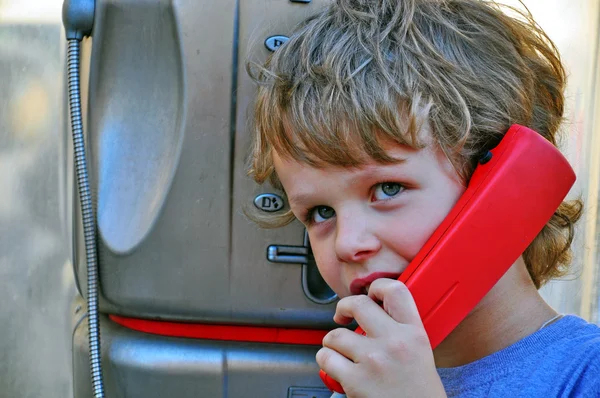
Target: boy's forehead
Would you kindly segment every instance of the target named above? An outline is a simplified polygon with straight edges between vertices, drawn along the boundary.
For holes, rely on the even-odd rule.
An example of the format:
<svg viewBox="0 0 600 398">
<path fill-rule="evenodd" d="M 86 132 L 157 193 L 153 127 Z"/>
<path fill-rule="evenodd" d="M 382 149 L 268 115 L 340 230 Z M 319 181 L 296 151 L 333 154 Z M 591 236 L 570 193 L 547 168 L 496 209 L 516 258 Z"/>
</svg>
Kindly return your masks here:
<svg viewBox="0 0 600 398">
<path fill-rule="evenodd" d="M 380 129 L 373 127 L 368 134 L 359 133 L 348 124 L 346 128 L 331 130 L 325 137 L 317 132 L 310 132 L 298 129 L 290 122 L 288 117 L 284 117 L 282 125 L 283 131 L 275 136 L 273 142 L 273 150 L 281 160 L 291 158 L 302 163 L 324 166 L 359 166 L 377 162 L 367 149 L 368 141 L 375 142 L 386 154 L 390 155 L 393 149 L 394 156 L 385 163 L 394 163 L 404 161 L 406 157 L 418 150 L 431 146 L 434 142 L 429 123 L 425 122 L 418 129 L 416 140 L 419 144 L 419 148 L 400 142 L 407 142 L 407 132 L 384 133 Z M 338 154 L 336 159 L 330 155 L 334 152 Z M 319 154 L 326 154 L 321 158 Z"/>
</svg>

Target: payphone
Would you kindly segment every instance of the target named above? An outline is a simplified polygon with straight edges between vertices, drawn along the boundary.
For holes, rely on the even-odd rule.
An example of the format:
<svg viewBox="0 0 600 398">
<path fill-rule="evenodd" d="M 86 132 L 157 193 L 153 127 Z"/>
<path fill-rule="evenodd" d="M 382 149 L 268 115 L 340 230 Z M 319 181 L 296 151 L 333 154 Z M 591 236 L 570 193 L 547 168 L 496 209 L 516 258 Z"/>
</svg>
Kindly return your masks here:
<svg viewBox="0 0 600 398">
<path fill-rule="evenodd" d="M 74 199 L 74 269 L 80 291 L 88 300 L 89 323 L 80 322 L 74 332 L 74 396 L 119 397 L 323 397 L 331 395 L 320 380 L 314 357 L 323 335 L 335 325 L 332 320 L 336 296 L 321 278 L 311 256 L 308 239 L 299 222 L 277 230 L 261 230 L 244 216 L 244 206 L 255 206 L 259 211 L 278 212 L 288 206 L 270 186 L 258 187 L 246 175 L 246 158 L 249 145 L 249 109 L 255 87 L 244 70 L 247 60 L 262 61 L 272 51 L 276 51 L 296 23 L 327 4 L 326 0 L 299 1 L 247 0 L 198 1 L 186 0 L 66 0 L 62 11 L 69 44 L 69 102 L 75 145 L 76 188 L 79 184 L 82 196 Z M 80 71 L 82 54 L 89 54 L 89 70 Z M 91 350 L 92 378 L 86 367 Z M 87 108 L 81 109 L 82 98 L 87 99 Z"/>
</svg>

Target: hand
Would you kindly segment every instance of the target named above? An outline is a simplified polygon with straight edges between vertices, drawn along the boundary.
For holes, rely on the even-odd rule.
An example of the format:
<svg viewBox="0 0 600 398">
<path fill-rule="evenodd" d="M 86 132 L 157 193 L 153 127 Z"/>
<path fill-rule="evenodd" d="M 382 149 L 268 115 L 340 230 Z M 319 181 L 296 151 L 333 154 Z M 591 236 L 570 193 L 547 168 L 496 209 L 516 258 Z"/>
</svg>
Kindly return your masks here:
<svg viewBox="0 0 600 398">
<path fill-rule="evenodd" d="M 327 334 L 323 341 L 323 347 L 315 357 L 320 367 L 343 386 L 348 398 L 421 397 L 433 398 L 446 396 L 443 386 L 436 370 L 432 350 L 415 303 L 407 287 L 400 281 L 389 279 L 378 279 L 371 284 L 368 295 L 359 295 L 347 297 L 339 301 L 334 318 L 335 323 L 348 325 L 354 318 L 367 335 L 363 336 L 345 328 L 336 329 Z"/>
</svg>

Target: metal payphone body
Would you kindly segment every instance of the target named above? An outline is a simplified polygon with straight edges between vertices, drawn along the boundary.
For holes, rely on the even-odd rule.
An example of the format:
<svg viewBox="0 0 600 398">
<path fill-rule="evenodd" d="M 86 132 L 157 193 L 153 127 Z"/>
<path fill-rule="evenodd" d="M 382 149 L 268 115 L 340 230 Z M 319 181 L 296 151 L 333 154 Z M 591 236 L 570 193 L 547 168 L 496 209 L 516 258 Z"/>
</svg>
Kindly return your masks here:
<svg viewBox="0 0 600 398">
<path fill-rule="evenodd" d="M 152 0 L 96 0 L 92 39 L 84 43 L 90 56 L 86 133 L 90 180 L 95 199 L 104 373 L 106 394 L 110 397 L 236 397 L 329 396 L 318 377 L 314 356 L 319 346 L 191 339 L 140 333 L 112 322 L 106 315 L 184 323 L 326 330 L 333 327 L 334 293 L 324 284 L 309 254 L 308 241 L 299 222 L 277 230 L 261 230 L 244 216 L 243 206 L 256 206 L 263 211 L 280 211 L 286 206 L 269 186 L 259 187 L 246 176 L 252 96 L 255 88 L 244 68 L 247 60 L 262 61 L 281 44 L 296 23 L 325 5 L 327 1 L 226 0 L 215 2 Z M 91 396 L 87 369 L 86 326 L 82 321 L 74 331 L 74 388 L 76 397 Z M 75 212 L 75 270 L 80 290 L 85 292 L 85 259 L 79 214 Z"/>
</svg>

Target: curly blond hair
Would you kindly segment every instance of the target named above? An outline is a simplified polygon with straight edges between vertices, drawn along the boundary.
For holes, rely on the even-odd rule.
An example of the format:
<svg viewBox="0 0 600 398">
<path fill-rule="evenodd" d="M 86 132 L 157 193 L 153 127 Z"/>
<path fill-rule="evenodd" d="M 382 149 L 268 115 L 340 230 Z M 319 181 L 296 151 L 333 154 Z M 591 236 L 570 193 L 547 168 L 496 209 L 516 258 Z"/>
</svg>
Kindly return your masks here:
<svg viewBox="0 0 600 398">
<path fill-rule="evenodd" d="M 260 184 L 268 180 L 277 188 L 283 190 L 274 171 L 272 151 L 314 165 L 359 166 L 367 157 L 383 163 L 391 161 L 382 149 L 382 143 L 389 140 L 416 148 L 423 147 L 419 134 L 422 125 L 427 122 L 433 141 L 448 157 L 463 180 L 467 183 L 480 155 L 497 144 L 512 124 L 521 124 L 532 128 L 556 146 L 563 115 L 566 75 L 555 45 L 533 19 L 530 13 L 490 1 L 462 0 L 337 0 L 299 25 L 286 43 L 267 59 L 264 65 L 249 64 L 248 71 L 258 85 L 254 114 L 254 137 L 249 174 Z M 580 199 L 563 202 L 545 227 L 523 254 L 531 278 L 538 288 L 551 279 L 564 274 L 570 262 L 574 223 L 580 218 L 583 205 Z M 290 210 L 280 215 L 252 216 L 264 227 L 278 227 L 294 220 Z"/>
</svg>

